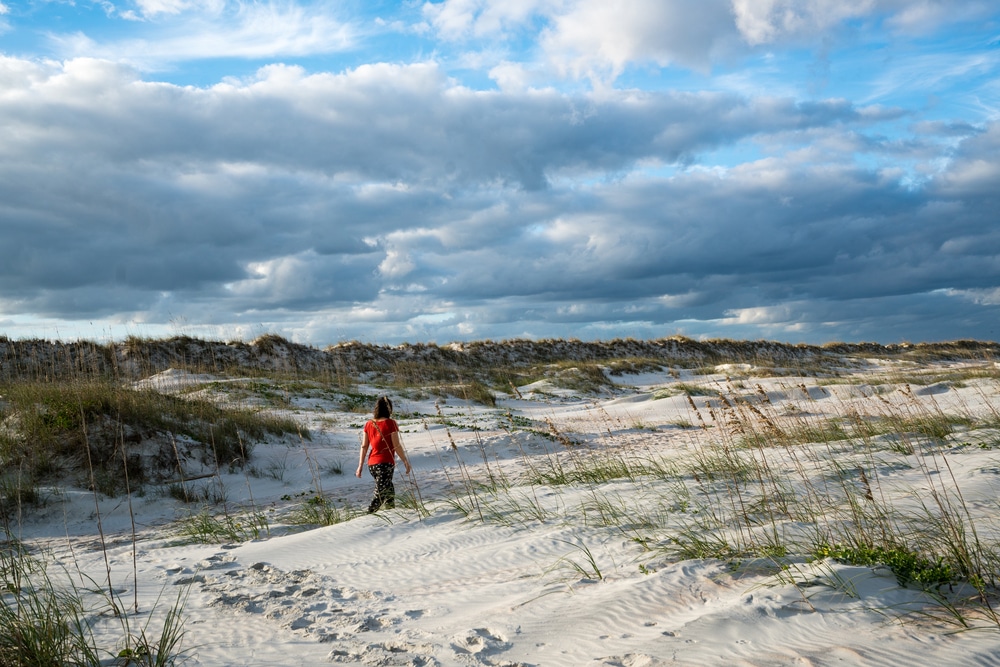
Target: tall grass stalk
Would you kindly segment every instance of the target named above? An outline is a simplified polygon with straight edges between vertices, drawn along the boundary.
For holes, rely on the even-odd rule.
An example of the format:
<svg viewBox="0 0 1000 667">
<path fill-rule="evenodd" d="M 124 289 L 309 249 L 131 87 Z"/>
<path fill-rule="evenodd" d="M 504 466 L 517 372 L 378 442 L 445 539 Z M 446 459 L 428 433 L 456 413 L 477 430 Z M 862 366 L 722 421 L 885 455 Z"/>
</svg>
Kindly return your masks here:
<svg viewBox="0 0 1000 667">
<path fill-rule="evenodd" d="M 95 511 L 99 536 L 106 571 L 108 590 L 112 600 L 114 597 L 114 593 L 111 568 L 103 526 L 92 455 L 86 427 L 87 422 L 86 415 L 81 405 L 81 425 L 84 444 L 87 455 L 88 471 L 90 476 L 91 488 L 95 506 Z M 115 607 L 115 612 L 117 615 L 118 611 Z"/>
<path fill-rule="evenodd" d="M 149 616 L 141 627 L 132 629 L 128 616 L 124 615 L 121 623 L 122 637 L 119 643 L 121 647 L 115 654 L 116 663 L 139 667 L 173 667 L 183 654 L 182 646 L 186 633 L 183 609 L 189 589 L 184 589 L 179 592 L 173 604 L 166 610 L 158 632 L 150 627 L 153 615 Z M 153 608 L 159 607 L 159 599 Z"/>
<path fill-rule="evenodd" d="M 441 410 L 439 403 L 435 403 L 436 412 L 440 421 L 445 429 L 449 441 L 450 447 L 454 454 L 463 484 L 465 497 L 469 501 L 471 506 L 475 511 L 481 521 L 486 521 L 476 491 L 478 484 L 473 479 L 467 467 L 461 457 L 461 455 Z M 461 511 L 465 512 L 465 503 L 459 499 L 455 499 L 454 506 Z"/>
<path fill-rule="evenodd" d="M 134 510 L 132 503 L 132 492 L 129 477 L 124 438 L 124 434 L 122 434 L 121 447 L 123 466 L 123 474 L 125 481 L 127 502 L 130 520 L 131 534 L 134 601 L 134 611 L 138 613 L 139 609 L 138 598 L 138 587 L 137 548 L 137 535 Z"/>
<path fill-rule="evenodd" d="M 566 540 L 558 540 L 573 547 L 575 551 L 583 556 L 583 561 L 581 562 L 571 558 L 569 554 L 560 558 L 548 571 L 554 571 L 560 569 L 567 570 L 587 580 L 603 581 L 605 576 L 590 549 L 582 541 L 578 542 L 573 542 Z"/>
</svg>

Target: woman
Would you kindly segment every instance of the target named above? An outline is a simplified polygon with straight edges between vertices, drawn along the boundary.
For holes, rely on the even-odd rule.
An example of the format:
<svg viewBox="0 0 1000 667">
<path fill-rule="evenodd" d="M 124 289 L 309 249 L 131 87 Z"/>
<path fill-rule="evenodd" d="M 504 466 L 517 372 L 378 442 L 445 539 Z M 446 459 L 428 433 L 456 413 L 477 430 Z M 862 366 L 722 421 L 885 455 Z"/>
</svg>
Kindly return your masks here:
<svg viewBox="0 0 1000 667">
<path fill-rule="evenodd" d="M 396 455 L 402 460 L 407 474 L 411 474 L 411 467 L 401 442 L 397 423 L 391 418 L 392 410 L 392 403 L 388 397 L 382 396 L 377 401 L 374 410 L 373 419 L 365 423 L 363 434 L 363 439 L 356 476 L 360 479 L 367 454 L 368 469 L 375 481 L 375 493 L 368 509 L 369 514 L 383 507 L 387 509 L 393 509 L 395 495 L 393 483 Z"/>
</svg>

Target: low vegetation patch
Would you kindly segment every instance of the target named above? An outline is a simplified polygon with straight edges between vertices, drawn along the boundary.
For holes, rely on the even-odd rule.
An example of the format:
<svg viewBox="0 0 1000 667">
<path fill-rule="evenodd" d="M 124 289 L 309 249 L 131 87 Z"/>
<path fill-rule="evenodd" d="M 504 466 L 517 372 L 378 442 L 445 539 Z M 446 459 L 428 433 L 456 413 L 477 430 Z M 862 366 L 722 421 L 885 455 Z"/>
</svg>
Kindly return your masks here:
<svg viewBox="0 0 1000 667">
<path fill-rule="evenodd" d="M 179 522 L 181 536 L 194 542 L 209 544 L 235 543 L 258 539 L 268 536 L 270 532 L 270 523 L 264 512 L 254 511 L 233 515 L 227 513 L 220 516 L 213 515 L 205 509 Z"/>
<path fill-rule="evenodd" d="M 291 511 L 286 518 L 287 522 L 292 525 L 315 527 L 331 526 L 351 519 L 361 515 L 361 511 L 348 505 L 338 506 L 333 500 L 321 495 L 315 495 L 304 501 L 300 506 Z"/>
<path fill-rule="evenodd" d="M 959 572 L 941 556 L 932 560 L 922 556 L 905 546 L 893 545 L 860 546 L 832 545 L 820 544 L 812 554 L 815 559 L 830 558 L 853 565 L 875 566 L 883 565 L 889 568 L 895 575 L 899 584 L 904 586 L 911 582 L 926 586 L 937 586 L 954 583 L 959 579 Z"/>
</svg>

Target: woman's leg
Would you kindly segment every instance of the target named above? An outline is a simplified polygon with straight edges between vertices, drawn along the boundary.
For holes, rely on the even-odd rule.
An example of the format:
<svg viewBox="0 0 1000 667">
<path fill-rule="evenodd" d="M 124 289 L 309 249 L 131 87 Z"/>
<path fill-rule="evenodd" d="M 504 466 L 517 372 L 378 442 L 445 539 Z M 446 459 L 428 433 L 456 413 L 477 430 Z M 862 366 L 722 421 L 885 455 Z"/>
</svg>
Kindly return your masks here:
<svg viewBox="0 0 1000 667">
<path fill-rule="evenodd" d="M 368 509 L 368 513 L 372 513 L 383 507 L 390 509 L 394 508 L 394 487 L 393 482 L 394 464 L 376 464 L 369 466 L 369 470 L 375 481 L 375 491 L 374 496 Z"/>
</svg>

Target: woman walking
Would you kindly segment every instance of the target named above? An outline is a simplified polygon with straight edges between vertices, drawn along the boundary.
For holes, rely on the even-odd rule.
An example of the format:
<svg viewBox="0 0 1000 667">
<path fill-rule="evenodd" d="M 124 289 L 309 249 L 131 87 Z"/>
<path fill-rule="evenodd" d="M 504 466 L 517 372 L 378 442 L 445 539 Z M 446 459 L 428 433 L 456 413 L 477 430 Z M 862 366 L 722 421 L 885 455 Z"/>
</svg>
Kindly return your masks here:
<svg viewBox="0 0 1000 667">
<path fill-rule="evenodd" d="M 411 467 L 401 442 L 397 423 L 391 418 L 392 410 L 392 402 L 388 397 L 384 396 L 377 399 L 372 419 L 365 424 L 358 468 L 355 475 L 360 479 L 367 455 L 368 469 L 375 481 L 375 492 L 368 509 L 368 513 L 373 513 L 381 508 L 394 509 L 395 492 L 393 482 L 396 455 L 402 460 L 407 474 L 411 474 Z"/>
</svg>

